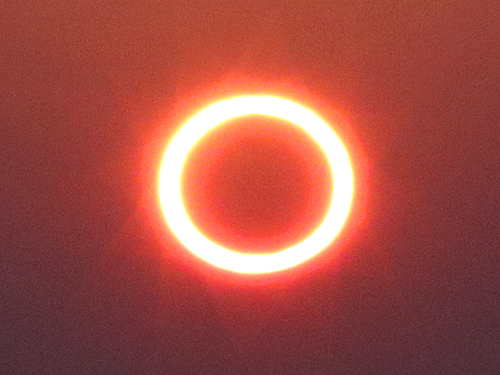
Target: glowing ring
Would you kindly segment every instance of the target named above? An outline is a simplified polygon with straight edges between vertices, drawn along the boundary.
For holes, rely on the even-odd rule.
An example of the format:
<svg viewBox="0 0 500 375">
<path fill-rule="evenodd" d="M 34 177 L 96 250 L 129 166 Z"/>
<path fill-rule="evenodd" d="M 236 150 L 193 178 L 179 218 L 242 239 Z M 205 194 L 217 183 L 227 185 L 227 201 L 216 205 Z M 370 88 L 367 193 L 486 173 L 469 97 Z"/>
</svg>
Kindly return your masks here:
<svg viewBox="0 0 500 375">
<path fill-rule="evenodd" d="M 160 172 L 159 191 L 162 208 L 168 225 L 184 246 L 197 256 L 214 265 L 229 270 L 242 273 L 263 273 L 281 270 L 294 266 L 312 257 L 321 251 L 335 238 L 347 218 L 353 194 L 353 182 L 351 166 L 347 152 L 342 143 L 329 126 L 309 109 L 288 100 L 270 96 L 242 96 L 221 101 L 207 107 L 190 119 L 176 134 L 166 150 Z M 326 154 L 335 183 L 329 210 L 324 220 L 312 234 L 301 242 L 289 248 L 270 254 L 255 254 L 241 253 L 224 248 L 204 237 L 194 226 L 184 208 L 181 193 L 181 177 L 186 157 L 195 144 L 209 131 L 225 121 L 233 118 L 253 114 L 277 117 L 288 121 L 297 125 L 310 134 Z"/>
</svg>

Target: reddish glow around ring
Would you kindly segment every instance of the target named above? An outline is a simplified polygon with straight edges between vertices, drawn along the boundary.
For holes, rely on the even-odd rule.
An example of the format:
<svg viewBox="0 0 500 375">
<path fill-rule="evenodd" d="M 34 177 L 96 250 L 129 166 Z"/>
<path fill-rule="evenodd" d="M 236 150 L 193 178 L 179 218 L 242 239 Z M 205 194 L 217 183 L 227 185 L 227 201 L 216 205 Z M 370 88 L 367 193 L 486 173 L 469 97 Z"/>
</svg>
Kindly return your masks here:
<svg viewBox="0 0 500 375">
<path fill-rule="evenodd" d="M 330 127 L 312 111 L 291 101 L 271 96 L 242 96 L 224 100 L 211 105 L 193 116 L 178 132 L 171 141 L 164 155 L 159 180 L 159 190 L 161 205 L 168 225 L 184 246 L 197 256 L 214 265 L 234 272 L 255 274 L 273 272 L 292 267 L 316 255 L 331 243 L 342 227 L 349 213 L 353 192 L 353 176 L 348 154 L 343 144 Z M 181 192 L 181 180 L 184 164 L 188 153 L 205 134 L 225 121 L 237 117 L 255 114 L 276 117 L 297 125 L 307 132 L 323 150 L 327 157 L 335 184 L 329 209 L 324 220 L 309 237 L 289 248 L 270 254 L 248 254 L 225 248 L 213 242 L 200 233 L 190 219 L 184 207 Z"/>
</svg>

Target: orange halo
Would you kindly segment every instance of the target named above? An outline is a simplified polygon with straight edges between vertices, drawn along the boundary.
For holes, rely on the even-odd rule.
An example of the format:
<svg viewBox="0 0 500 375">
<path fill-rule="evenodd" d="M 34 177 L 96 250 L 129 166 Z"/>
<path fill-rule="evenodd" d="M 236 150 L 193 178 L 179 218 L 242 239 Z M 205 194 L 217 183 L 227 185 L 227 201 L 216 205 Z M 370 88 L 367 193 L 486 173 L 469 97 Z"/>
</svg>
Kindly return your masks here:
<svg viewBox="0 0 500 375">
<path fill-rule="evenodd" d="M 161 205 L 168 225 L 184 246 L 197 256 L 214 265 L 234 272 L 255 274 L 279 271 L 296 265 L 316 255 L 331 243 L 342 227 L 348 215 L 353 195 L 353 183 L 352 170 L 347 152 L 341 141 L 329 126 L 312 111 L 291 101 L 271 96 L 243 96 L 224 100 L 211 105 L 192 117 L 176 134 L 167 148 L 161 168 L 159 183 L 159 190 Z M 281 251 L 270 254 L 254 254 L 242 253 L 225 248 L 213 242 L 200 233 L 190 219 L 184 207 L 181 192 L 181 178 L 186 158 L 189 152 L 204 135 L 215 127 L 230 119 L 247 115 L 260 115 L 277 117 L 295 124 L 307 132 L 323 150 L 327 157 L 335 184 L 329 209 L 324 220 L 312 234 L 301 242 Z"/>
</svg>

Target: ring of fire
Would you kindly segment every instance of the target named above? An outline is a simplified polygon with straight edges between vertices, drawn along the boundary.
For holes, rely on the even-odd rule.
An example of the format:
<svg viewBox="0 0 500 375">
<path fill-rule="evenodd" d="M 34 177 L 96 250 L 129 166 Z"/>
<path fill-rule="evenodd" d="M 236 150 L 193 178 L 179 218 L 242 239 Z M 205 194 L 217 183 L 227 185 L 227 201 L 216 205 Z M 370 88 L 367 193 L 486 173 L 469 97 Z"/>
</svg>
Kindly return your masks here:
<svg viewBox="0 0 500 375">
<path fill-rule="evenodd" d="M 161 204 L 166 221 L 172 231 L 184 246 L 197 256 L 214 265 L 234 272 L 255 274 L 279 271 L 296 265 L 316 255 L 331 243 L 341 229 L 349 213 L 353 192 L 353 179 L 351 166 L 346 149 L 332 129 L 319 117 L 309 109 L 288 100 L 271 96 L 244 96 L 227 99 L 213 104 L 199 112 L 186 123 L 173 138 L 168 146 L 163 159 L 159 180 L 159 192 Z M 222 247 L 205 237 L 194 225 L 185 209 L 181 192 L 182 171 L 188 154 L 198 141 L 213 128 L 230 119 L 248 115 L 260 115 L 276 117 L 287 121 L 300 127 L 308 133 L 323 150 L 327 158 L 334 182 L 334 187 L 329 209 L 323 221 L 309 237 L 286 249 L 270 254 L 254 254 L 242 253 Z"/>
</svg>

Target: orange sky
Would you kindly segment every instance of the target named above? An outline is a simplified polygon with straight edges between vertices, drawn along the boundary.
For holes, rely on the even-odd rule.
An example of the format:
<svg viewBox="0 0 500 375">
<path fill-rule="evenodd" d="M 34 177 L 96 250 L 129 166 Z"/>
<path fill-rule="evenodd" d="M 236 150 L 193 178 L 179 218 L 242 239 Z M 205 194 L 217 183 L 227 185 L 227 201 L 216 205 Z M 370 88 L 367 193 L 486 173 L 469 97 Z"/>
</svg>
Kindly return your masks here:
<svg viewBox="0 0 500 375">
<path fill-rule="evenodd" d="M 499 368 L 499 244 L 500 82 L 500 8 L 497 1 L 138 1 L 5 1 L 0 7 L 0 256 L 0 373 L 91 373 L 148 374 L 152 373 L 421 374 L 487 374 Z M 337 257 L 320 256 L 299 274 L 288 273 L 269 282 L 240 280 L 214 270 L 189 257 L 161 223 L 156 187 L 158 169 L 167 141 L 187 116 L 213 99 L 244 92 L 269 92 L 299 99 L 337 123 L 358 168 L 357 215 L 338 244 L 342 250 Z"/>
</svg>

